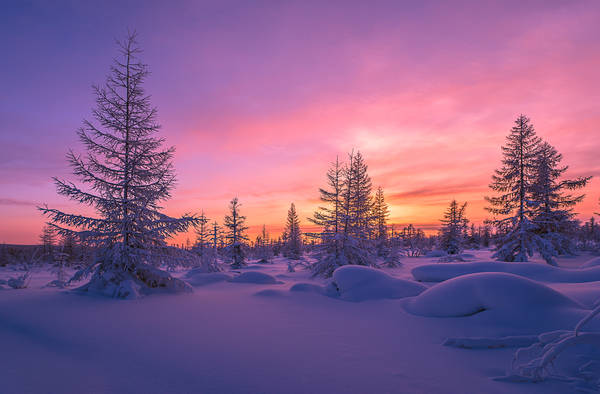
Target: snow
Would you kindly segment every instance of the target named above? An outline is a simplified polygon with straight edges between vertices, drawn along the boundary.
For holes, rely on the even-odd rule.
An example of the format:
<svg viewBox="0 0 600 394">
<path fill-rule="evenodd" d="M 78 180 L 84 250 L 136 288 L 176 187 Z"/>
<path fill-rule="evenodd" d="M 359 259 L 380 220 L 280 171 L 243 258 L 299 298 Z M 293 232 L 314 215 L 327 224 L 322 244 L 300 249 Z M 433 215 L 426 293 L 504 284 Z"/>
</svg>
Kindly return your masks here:
<svg viewBox="0 0 600 394">
<path fill-rule="evenodd" d="M 596 257 L 589 260 L 582 265 L 582 268 L 588 268 L 593 267 L 600 266 L 600 257 Z"/>
<path fill-rule="evenodd" d="M 232 279 L 232 276 L 228 274 L 220 272 L 207 273 L 202 270 L 198 271 L 194 270 L 190 270 L 184 277 L 186 282 L 195 287 L 202 286 L 218 282 L 225 281 Z"/>
<path fill-rule="evenodd" d="M 537 336 L 527 335 L 522 336 L 510 336 L 498 338 L 473 337 L 471 338 L 449 338 L 444 341 L 443 345 L 446 346 L 470 349 L 492 349 L 514 347 L 529 346 L 537 341 Z"/>
<path fill-rule="evenodd" d="M 287 273 L 288 259 L 274 257 L 273 264 L 259 265 L 249 261 L 248 267 L 216 273 L 182 270 L 170 273 L 194 286 L 194 293 L 152 295 L 137 299 L 123 300 L 77 294 L 64 289 L 43 287 L 56 277 L 50 270 L 33 270 L 28 288 L 0 291 L 0 390 L 3 394 L 51 392 L 148 393 L 204 392 L 211 393 L 378 393 L 382 392 L 433 393 L 464 392 L 493 393 L 575 393 L 572 382 L 550 378 L 538 383 L 510 383 L 493 380 L 509 374 L 516 346 L 526 346 L 541 334 L 555 330 L 571 330 L 590 312 L 595 294 L 600 294 L 600 282 L 545 282 L 542 278 L 527 278 L 507 273 L 476 273 L 439 283 L 418 283 L 412 278 L 411 269 L 434 263 L 439 257 L 404 258 L 402 267 L 378 269 L 352 266 L 339 268 L 330 279 L 315 277 L 305 267 Z M 436 312 L 440 301 L 458 317 L 437 318 L 413 314 L 406 310 Z M 559 264 L 576 272 L 589 255 L 573 259 L 558 259 Z M 578 346 L 560 355 L 556 361 L 568 366 L 580 350 Z M 0 266 L 0 280 L 21 276 L 23 272 Z M 255 279 L 241 284 L 228 279 L 250 275 L 270 279 L 266 282 Z M 585 333 L 593 333 L 600 328 L 597 316 L 585 326 Z M 475 261 L 487 261 L 490 251 L 472 251 Z M 470 316 L 461 316 L 482 306 L 488 309 Z M 438 263 L 439 268 L 461 263 Z"/>
<path fill-rule="evenodd" d="M 555 316 L 565 315 L 567 311 L 579 311 L 583 309 L 577 302 L 541 283 L 512 274 L 494 272 L 470 274 L 454 278 L 434 286 L 405 303 L 406 310 L 417 315 L 433 317 L 465 317 L 483 313 L 490 317 L 500 324 L 522 324 L 529 321 L 533 328 L 538 327 L 542 316 L 549 320 Z"/>
<path fill-rule="evenodd" d="M 344 300 L 357 302 L 374 299 L 390 299 L 403 298 L 418 295 L 426 289 L 425 286 L 415 282 L 401 279 L 397 279 L 380 270 L 364 266 L 347 265 L 336 269 L 333 274 L 333 283 L 339 291 L 340 298 Z"/>
<path fill-rule="evenodd" d="M 261 272 L 251 271 L 249 272 L 244 272 L 237 276 L 229 280 L 230 282 L 239 283 L 264 284 L 281 284 L 284 282 L 279 281 L 272 276 L 268 274 Z"/>
<path fill-rule="evenodd" d="M 540 264 L 536 263 L 515 262 L 475 262 L 443 264 L 433 264 L 423 265 L 416 267 L 412 270 L 412 274 L 415 279 L 422 282 L 441 282 L 456 277 L 473 273 L 490 272 L 500 272 L 509 273 L 546 282 L 569 283 L 579 283 L 596 281 L 600 281 L 600 266 L 579 269 L 575 270 Z"/>
</svg>

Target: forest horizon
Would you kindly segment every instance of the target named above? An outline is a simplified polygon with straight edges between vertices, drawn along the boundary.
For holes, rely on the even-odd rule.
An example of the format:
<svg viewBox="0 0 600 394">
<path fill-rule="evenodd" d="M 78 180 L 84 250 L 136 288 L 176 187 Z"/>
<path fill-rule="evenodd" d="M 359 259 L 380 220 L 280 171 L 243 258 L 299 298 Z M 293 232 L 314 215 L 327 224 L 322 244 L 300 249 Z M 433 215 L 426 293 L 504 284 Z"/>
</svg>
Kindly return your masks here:
<svg viewBox="0 0 600 394">
<path fill-rule="evenodd" d="M 342 161 L 353 148 L 364 155 L 374 187 L 382 186 L 390 211 L 389 223 L 401 226 L 412 224 L 430 234 L 436 232 L 450 200 L 468 201 L 467 216 L 476 225 L 491 217 L 484 209 L 492 174 L 501 162 L 501 148 L 516 116 L 529 115 L 538 135 L 564 155 L 562 164 L 570 166 L 565 177 L 594 176 L 583 191 L 587 197 L 574 208 L 582 222 L 599 210 L 600 182 L 598 124 L 600 47 L 596 22 L 600 7 L 554 3 L 519 6 L 526 16 L 537 19 L 536 25 L 522 26 L 514 22 L 509 7 L 480 5 L 451 19 L 445 17 L 454 10 L 449 5 L 373 7 L 368 18 L 362 18 L 363 5 L 357 3 L 344 9 L 316 4 L 271 5 L 279 18 L 240 5 L 228 7 L 206 3 L 201 6 L 183 2 L 169 9 L 153 2 L 132 21 L 117 17 L 95 30 L 85 26 L 113 12 L 116 5 L 96 9 L 92 3 L 56 6 L 14 4 L 2 18 L 1 32 L 18 37 L 2 45 L 16 56 L 4 60 L 1 81 L 12 101 L 4 103 L 0 120 L 0 244 L 36 244 L 45 219 L 35 207 L 45 204 L 67 210 L 76 205 L 56 194 L 52 176 L 75 181 L 64 155 L 71 149 L 80 153 L 84 151 L 75 134 L 83 119 L 89 118 L 95 102 L 90 85 L 102 83 L 115 52 L 114 39 L 123 36 L 128 26 L 138 31 L 143 60 L 151 69 L 146 88 L 158 110 L 159 135 L 176 148 L 174 159 L 177 185 L 164 207 L 165 214 L 201 213 L 221 223 L 232 197 L 239 197 L 252 239 L 264 225 L 275 236 L 282 232 L 290 203 L 295 203 L 304 232 L 313 228 L 307 220 L 319 205 L 319 188 L 324 186 L 326 171 L 338 155 Z M 167 241 L 180 244 L 195 238 L 191 230 Z M 160 12 L 173 16 L 154 23 L 153 16 Z M 466 20 L 478 20 L 476 38 Z M 47 64 L 43 69 L 32 69 L 40 57 Z M 408 22 L 418 14 L 419 24 Z M 458 34 L 444 36 L 450 28 Z"/>
</svg>

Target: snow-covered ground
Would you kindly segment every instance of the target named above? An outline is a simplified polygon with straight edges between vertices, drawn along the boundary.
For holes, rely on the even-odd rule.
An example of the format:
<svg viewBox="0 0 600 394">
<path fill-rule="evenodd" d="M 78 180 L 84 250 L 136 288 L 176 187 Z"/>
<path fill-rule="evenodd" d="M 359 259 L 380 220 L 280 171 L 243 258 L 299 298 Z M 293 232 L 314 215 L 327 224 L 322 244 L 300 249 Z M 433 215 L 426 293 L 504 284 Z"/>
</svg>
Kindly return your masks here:
<svg viewBox="0 0 600 394">
<path fill-rule="evenodd" d="M 464 338 L 494 338 L 518 336 L 513 342 L 525 347 L 531 337 L 550 330 L 571 330 L 600 297 L 600 282 L 574 273 L 594 269 L 580 267 L 596 257 L 586 254 L 559 260 L 562 270 L 549 273 L 539 260 L 540 270 L 524 269 L 520 272 L 491 273 L 471 269 L 474 273 L 455 277 L 447 273 L 455 263 L 438 263 L 448 281 L 417 283 L 411 269 L 432 272 L 436 269 L 421 266 L 437 263 L 438 258 L 404 258 L 402 267 L 382 270 L 385 275 L 359 268 L 337 272 L 332 280 L 313 278 L 301 267 L 289 274 L 286 259 L 276 259 L 273 265 L 251 264 L 242 270 L 213 274 L 177 272 L 195 288 L 194 294 L 155 295 L 135 300 L 118 300 L 74 294 L 64 290 L 41 287 L 55 278 L 51 272 L 34 272 L 28 289 L 0 289 L 0 393 L 424 393 L 570 393 L 576 390 L 571 382 L 552 379 L 538 383 L 511 383 L 492 379 L 507 374 L 516 348 L 464 349 L 442 344 L 474 344 Z M 467 261 L 491 262 L 489 251 L 468 251 Z M 18 275 L 15 271 L 2 267 L 0 279 Z M 586 329 L 600 329 L 600 323 L 593 321 Z"/>
</svg>

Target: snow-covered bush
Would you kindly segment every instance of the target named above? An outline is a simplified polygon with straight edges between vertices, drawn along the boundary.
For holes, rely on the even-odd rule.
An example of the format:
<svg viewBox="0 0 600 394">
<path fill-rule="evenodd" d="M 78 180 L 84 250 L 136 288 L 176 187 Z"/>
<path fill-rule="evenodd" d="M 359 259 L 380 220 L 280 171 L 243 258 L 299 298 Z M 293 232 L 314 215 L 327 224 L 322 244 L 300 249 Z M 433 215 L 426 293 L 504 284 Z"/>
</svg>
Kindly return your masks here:
<svg viewBox="0 0 600 394">
<path fill-rule="evenodd" d="M 28 287 L 31 279 L 31 275 L 29 271 L 28 271 L 23 274 L 13 278 L 12 277 L 8 279 L 6 284 L 12 288 L 15 289 L 24 289 Z"/>
<path fill-rule="evenodd" d="M 528 381 L 537 382 L 548 379 L 556 379 L 575 382 L 578 389 L 584 391 L 600 391 L 600 332 L 582 332 L 584 326 L 600 313 L 600 306 L 597 306 L 594 310 L 590 311 L 576 326 L 572 331 L 561 330 L 544 333 L 538 336 L 537 341 L 529 346 L 516 351 L 511 367 L 507 376 L 499 378 L 499 380 L 514 381 Z M 560 357 L 566 358 L 564 363 L 557 362 Z"/>
</svg>

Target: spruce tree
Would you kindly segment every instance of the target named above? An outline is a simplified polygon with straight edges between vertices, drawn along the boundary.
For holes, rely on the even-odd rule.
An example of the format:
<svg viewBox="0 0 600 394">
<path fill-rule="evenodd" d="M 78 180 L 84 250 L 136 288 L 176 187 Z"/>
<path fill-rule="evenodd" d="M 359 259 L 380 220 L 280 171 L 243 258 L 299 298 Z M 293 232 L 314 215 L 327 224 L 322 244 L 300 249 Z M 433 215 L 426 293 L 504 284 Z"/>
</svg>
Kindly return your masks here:
<svg viewBox="0 0 600 394">
<path fill-rule="evenodd" d="M 165 239 L 179 232 L 185 231 L 199 219 L 192 215 L 173 218 L 161 213 L 161 203 L 170 198 L 175 182 L 172 160 L 174 148 L 161 148 L 165 139 L 155 136 L 160 127 L 156 119 L 157 112 L 143 88 L 143 83 L 149 74 L 148 67 L 138 59 L 140 51 L 134 34 L 130 34 L 119 45 L 119 57 L 115 59 L 104 86 L 94 86 L 97 107 L 92 111 L 95 121 L 86 120 L 77 133 L 88 153 L 82 156 L 70 151 L 67 157 L 75 175 L 81 179 L 83 186 L 78 186 L 70 182 L 54 178 L 59 193 L 85 205 L 92 206 L 98 213 L 97 217 L 66 213 L 46 207 L 39 208 L 50 220 L 51 224 L 61 235 L 74 234 L 97 249 L 96 258 L 89 270 L 79 273 L 78 278 L 93 272 L 92 280 L 80 290 L 97 292 L 116 297 L 132 297 L 152 289 L 190 290 L 188 285 L 151 266 L 160 264 L 166 254 Z"/>
<path fill-rule="evenodd" d="M 230 214 L 225 216 L 224 221 L 224 225 L 226 229 L 225 234 L 225 238 L 228 243 L 228 250 L 232 265 L 233 268 L 239 268 L 246 264 L 243 250 L 243 246 L 248 239 L 244 232 L 249 228 L 245 225 L 246 217 L 240 214 L 240 204 L 237 197 L 236 197 L 231 200 L 229 208 Z"/>
<path fill-rule="evenodd" d="M 263 224 L 261 231 L 261 233 L 257 236 L 255 246 L 256 252 L 260 263 L 270 263 L 273 256 L 273 252 L 272 250 L 270 237 L 269 233 L 266 228 L 266 225 Z"/>
<path fill-rule="evenodd" d="M 344 190 L 343 181 L 344 167 L 336 156 L 336 161 L 331 165 L 326 174 L 327 182 L 327 188 L 319 188 L 320 198 L 323 205 L 318 207 L 312 218 L 308 218 L 309 221 L 321 228 L 321 232 L 317 234 L 310 234 L 310 236 L 317 237 L 320 241 L 317 251 L 318 262 L 313 265 L 313 273 L 317 275 L 330 276 L 336 268 L 344 264 L 344 259 L 341 242 L 343 223 L 343 198 Z"/>
<path fill-rule="evenodd" d="M 571 237 L 575 227 L 573 208 L 576 204 L 582 201 L 585 195 L 571 195 L 568 191 L 584 188 L 591 177 L 580 177 L 576 179 L 561 179 L 568 166 L 561 166 L 562 156 L 555 148 L 544 141 L 540 146 L 534 162 L 535 175 L 531 187 L 531 199 L 534 203 L 533 214 L 533 220 L 537 227 L 537 231 L 546 242 L 542 244 L 544 248 L 540 252 L 549 264 L 553 264 L 553 257 L 559 254 L 575 253 Z"/>
<path fill-rule="evenodd" d="M 218 252 L 219 244 L 222 239 L 222 232 L 220 227 L 217 221 L 214 221 L 211 226 L 210 233 L 210 241 L 212 245 L 212 255 L 213 263 L 216 264 L 218 257 Z"/>
<path fill-rule="evenodd" d="M 345 173 L 345 183 L 346 191 L 345 200 L 346 229 L 346 233 L 350 234 L 356 239 L 363 241 L 370 239 L 372 235 L 374 218 L 373 214 L 372 183 L 368 173 L 368 168 L 360 151 L 349 154 L 349 163 Z"/>
<path fill-rule="evenodd" d="M 376 266 L 371 237 L 373 229 L 371 182 L 367 172 L 368 168 L 361 154 L 352 152 L 346 165 L 341 165 L 338 159 L 328 171 L 327 177 L 330 190 L 320 189 L 321 200 L 329 206 L 319 208 L 310 221 L 322 228 L 319 236 L 321 243 L 318 254 L 318 261 L 312 266 L 314 275 L 330 276 L 337 267 L 348 264 L 367 265 Z"/>
<path fill-rule="evenodd" d="M 531 197 L 531 190 L 535 175 L 535 160 L 539 149 L 540 139 L 536 134 L 533 126 L 525 115 L 520 115 L 517 119 L 507 138 L 506 145 L 502 147 L 503 158 L 501 168 L 496 170 L 490 187 L 494 191 L 500 195 L 485 198 L 491 204 L 486 209 L 499 219 L 492 221 L 502 236 L 497 241 L 495 252 L 493 256 L 499 260 L 525 262 L 535 251 L 540 249 L 541 238 L 536 234 L 536 226 L 533 220 L 535 214 L 534 203 Z"/>
<path fill-rule="evenodd" d="M 291 259 L 296 260 L 300 259 L 302 255 L 302 235 L 300 227 L 300 222 L 295 208 L 295 204 L 292 202 L 288 211 L 285 229 L 286 238 L 284 248 L 284 256 Z"/>
<path fill-rule="evenodd" d="M 383 189 L 379 186 L 376 192 L 372 207 L 372 213 L 375 223 L 375 232 L 374 237 L 376 242 L 377 254 L 381 257 L 387 256 L 388 250 L 388 241 L 387 220 L 389 216 L 389 207 L 385 201 Z"/>
<path fill-rule="evenodd" d="M 208 224 L 209 220 L 205 214 L 203 210 L 201 214 L 198 218 L 199 220 L 195 231 L 196 235 L 196 239 L 194 247 L 195 252 L 199 255 L 202 260 L 205 257 L 209 242 L 209 231 Z"/>
<path fill-rule="evenodd" d="M 455 255 L 460 254 L 464 247 L 465 241 L 464 232 L 467 227 L 467 221 L 465 217 L 465 212 L 467 203 L 460 205 L 456 200 L 452 200 L 441 221 L 442 223 L 442 228 L 440 232 L 440 248 L 450 255 Z"/>
<path fill-rule="evenodd" d="M 49 224 L 47 224 L 42 228 L 42 233 L 39 237 L 42 245 L 42 258 L 48 261 L 53 261 L 55 256 L 54 257 L 55 251 L 54 251 L 56 244 L 56 240 L 57 236 L 55 228 Z"/>
</svg>

